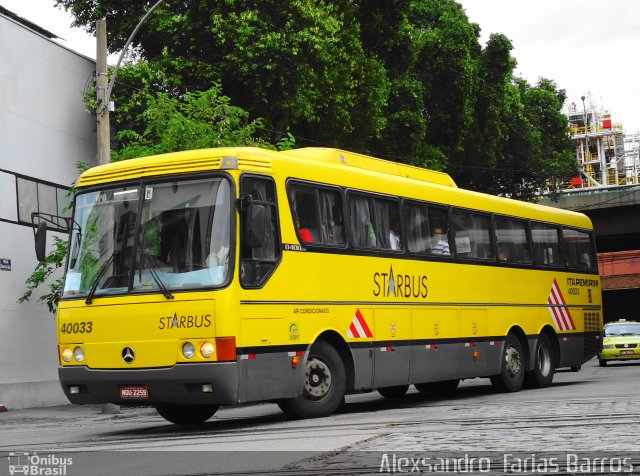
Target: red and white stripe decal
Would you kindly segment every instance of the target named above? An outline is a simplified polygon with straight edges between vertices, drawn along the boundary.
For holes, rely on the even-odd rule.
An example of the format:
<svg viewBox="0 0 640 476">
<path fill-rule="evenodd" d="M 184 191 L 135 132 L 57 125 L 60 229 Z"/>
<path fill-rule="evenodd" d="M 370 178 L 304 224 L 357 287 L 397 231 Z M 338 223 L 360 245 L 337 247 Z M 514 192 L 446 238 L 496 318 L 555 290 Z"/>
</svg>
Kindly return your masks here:
<svg viewBox="0 0 640 476">
<path fill-rule="evenodd" d="M 548 308 L 554 322 L 556 329 L 561 330 L 575 330 L 576 328 L 574 322 L 568 309 L 566 306 L 566 302 L 561 292 L 560 288 L 556 279 L 554 279 L 548 299 L 548 304 L 551 304 Z"/>
<path fill-rule="evenodd" d="M 352 338 L 372 338 L 373 334 L 370 329 L 367 323 L 360 310 L 357 309 L 354 317 L 351 323 L 347 332 L 347 337 Z"/>
</svg>

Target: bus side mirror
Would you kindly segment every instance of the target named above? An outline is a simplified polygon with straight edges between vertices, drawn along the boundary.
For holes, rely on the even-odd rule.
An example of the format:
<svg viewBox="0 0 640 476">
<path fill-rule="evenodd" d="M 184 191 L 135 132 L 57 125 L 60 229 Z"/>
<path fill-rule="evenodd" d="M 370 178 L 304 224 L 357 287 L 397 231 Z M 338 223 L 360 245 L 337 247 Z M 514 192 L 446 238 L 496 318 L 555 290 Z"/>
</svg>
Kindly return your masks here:
<svg viewBox="0 0 640 476">
<path fill-rule="evenodd" d="M 267 219 L 268 215 L 267 210 L 267 206 L 263 204 L 253 203 L 249 203 L 246 209 L 244 224 L 244 245 L 251 248 L 257 248 L 265 246 L 267 224 Z"/>
<path fill-rule="evenodd" d="M 41 262 L 46 259 L 46 223 L 44 222 L 39 223 L 36 231 L 34 235 L 35 246 L 35 250 L 37 259 Z"/>
</svg>

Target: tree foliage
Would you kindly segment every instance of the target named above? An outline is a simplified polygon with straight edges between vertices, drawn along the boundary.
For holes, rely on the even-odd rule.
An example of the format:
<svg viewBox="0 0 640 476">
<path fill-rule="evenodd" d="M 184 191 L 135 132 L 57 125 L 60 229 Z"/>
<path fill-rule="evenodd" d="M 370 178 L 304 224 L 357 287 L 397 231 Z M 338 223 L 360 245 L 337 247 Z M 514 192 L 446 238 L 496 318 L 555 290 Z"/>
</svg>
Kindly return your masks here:
<svg viewBox="0 0 640 476">
<path fill-rule="evenodd" d="M 513 75 L 516 63 L 509 38 L 494 33 L 485 46 L 479 44 L 480 26 L 470 22 L 461 6 L 453 0 L 293 0 L 285 3 L 268 0 L 190 0 L 185 2 L 167 1 L 154 11 L 135 38 L 132 61 L 121 72 L 113 92 L 118 106 L 112 123 L 120 131 L 117 156 L 138 154 L 129 141 L 135 138 L 153 151 L 176 139 L 177 129 L 149 128 L 153 119 L 148 111 L 166 106 L 166 101 L 213 88 L 232 105 L 247 112 L 237 124 L 255 140 L 273 144 L 291 132 L 299 145 L 336 146 L 449 172 L 461 186 L 532 201 L 549 179 L 564 180 L 576 166 L 566 132 L 566 121 L 561 112 L 565 96 L 553 81 L 543 78 L 534 86 Z M 110 51 L 119 50 L 153 1 L 127 2 L 120 0 L 54 0 L 74 15 L 76 25 L 93 30 L 96 19 L 107 18 Z M 173 110 L 185 135 L 208 137 L 193 144 L 218 144 L 212 133 L 215 121 L 203 128 L 180 120 L 181 110 Z"/>
</svg>

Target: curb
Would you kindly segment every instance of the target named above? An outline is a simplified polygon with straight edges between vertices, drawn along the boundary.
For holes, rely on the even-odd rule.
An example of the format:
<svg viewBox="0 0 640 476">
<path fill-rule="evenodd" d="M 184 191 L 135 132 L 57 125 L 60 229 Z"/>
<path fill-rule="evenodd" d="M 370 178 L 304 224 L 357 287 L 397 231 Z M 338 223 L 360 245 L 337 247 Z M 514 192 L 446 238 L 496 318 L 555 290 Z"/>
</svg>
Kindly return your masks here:
<svg viewBox="0 0 640 476">
<path fill-rule="evenodd" d="M 4 404 L 0 403 L 0 413 L 2 412 L 6 412 L 7 410 L 6 406 Z"/>
</svg>

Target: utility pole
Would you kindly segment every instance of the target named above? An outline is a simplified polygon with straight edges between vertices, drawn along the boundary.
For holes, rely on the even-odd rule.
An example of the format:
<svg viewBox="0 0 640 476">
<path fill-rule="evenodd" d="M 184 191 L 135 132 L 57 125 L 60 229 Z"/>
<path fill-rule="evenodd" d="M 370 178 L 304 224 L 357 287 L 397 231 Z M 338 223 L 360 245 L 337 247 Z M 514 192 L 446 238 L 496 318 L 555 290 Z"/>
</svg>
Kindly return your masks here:
<svg viewBox="0 0 640 476">
<path fill-rule="evenodd" d="M 96 54 L 96 75 L 97 107 L 96 111 L 97 121 L 97 145 L 98 165 L 108 164 L 110 161 L 110 134 L 109 107 L 107 95 L 108 78 L 107 59 L 107 42 L 106 19 L 96 21 L 97 56 Z"/>
</svg>

